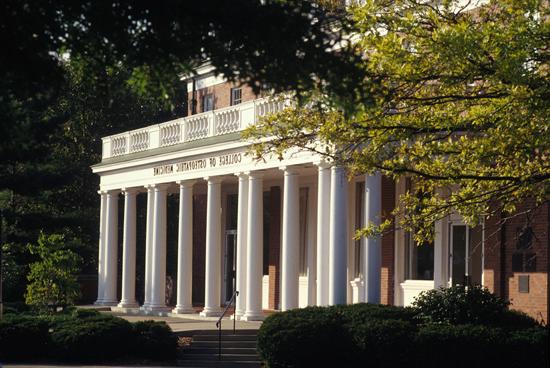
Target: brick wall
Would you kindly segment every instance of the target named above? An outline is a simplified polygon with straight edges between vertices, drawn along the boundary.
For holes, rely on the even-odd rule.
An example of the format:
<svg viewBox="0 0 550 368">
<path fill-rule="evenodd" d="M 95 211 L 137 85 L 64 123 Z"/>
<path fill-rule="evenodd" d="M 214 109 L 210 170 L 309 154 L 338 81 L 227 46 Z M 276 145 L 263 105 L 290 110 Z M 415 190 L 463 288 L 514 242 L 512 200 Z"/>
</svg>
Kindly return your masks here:
<svg viewBox="0 0 550 368">
<path fill-rule="evenodd" d="M 197 113 L 203 112 L 202 100 L 202 96 L 211 93 L 213 94 L 214 104 L 214 109 L 218 109 L 230 106 L 231 104 L 231 88 L 238 87 L 242 87 L 242 102 L 253 100 L 257 98 L 250 87 L 246 85 L 241 86 L 228 82 L 196 90 L 197 108 Z M 193 97 L 192 91 L 188 91 L 188 114 L 192 115 L 192 106 L 191 101 Z"/>
<path fill-rule="evenodd" d="M 547 203 L 528 214 L 512 216 L 502 223 L 502 217 L 493 218 L 486 222 L 486 232 L 484 278 L 484 285 L 490 290 L 511 302 L 511 308 L 520 310 L 539 320 L 547 321 L 547 293 L 548 271 L 549 223 L 549 207 Z M 528 292 L 519 292 L 519 284 L 520 276 L 529 276 Z M 528 202 L 517 210 L 519 214 L 530 207 L 534 206 L 534 202 Z M 530 267 L 525 268 L 525 259 L 533 261 Z M 527 227 L 533 230 L 526 232 Z M 526 237 L 526 233 L 532 234 Z M 524 259 L 523 263 L 518 261 Z"/>
</svg>

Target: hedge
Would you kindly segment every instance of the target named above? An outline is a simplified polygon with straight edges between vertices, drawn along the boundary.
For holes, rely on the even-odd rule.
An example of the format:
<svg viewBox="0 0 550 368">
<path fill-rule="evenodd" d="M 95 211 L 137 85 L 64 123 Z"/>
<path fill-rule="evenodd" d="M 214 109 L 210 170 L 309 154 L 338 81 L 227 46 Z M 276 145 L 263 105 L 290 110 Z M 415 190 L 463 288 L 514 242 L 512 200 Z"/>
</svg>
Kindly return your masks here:
<svg viewBox="0 0 550 368">
<path fill-rule="evenodd" d="M 175 359 L 177 351 L 177 339 L 166 323 L 151 321 L 132 323 L 120 318 L 100 313 L 96 311 L 76 310 L 70 313 L 46 315 L 24 315 L 8 314 L 0 323 L 0 361 L 46 361 L 80 363 L 101 363 L 117 361 L 124 358 L 166 361 Z"/>
<path fill-rule="evenodd" d="M 538 326 L 511 330 L 509 324 L 503 327 L 441 323 L 422 323 L 414 309 L 380 305 L 356 304 L 356 305 L 325 307 L 311 307 L 274 314 L 266 318 L 258 333 L 258 352 L 269 368 L 291 367 L 330 366 L 401 367 L 408 365 L 426 367 L 485 367 L 490 366 L 513 367 L 548 367 L 548 329 Z"/>
</svg>

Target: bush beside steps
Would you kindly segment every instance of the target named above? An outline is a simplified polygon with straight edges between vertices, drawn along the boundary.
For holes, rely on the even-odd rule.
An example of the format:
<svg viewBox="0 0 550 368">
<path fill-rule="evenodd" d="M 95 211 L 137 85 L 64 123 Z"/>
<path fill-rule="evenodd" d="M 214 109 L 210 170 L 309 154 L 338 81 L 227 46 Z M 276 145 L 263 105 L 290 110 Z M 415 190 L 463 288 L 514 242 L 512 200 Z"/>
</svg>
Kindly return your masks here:
<svg viewBox="0 0 550 368">
<path fill-rule="evenodd" d="M 78 309 L 68 314 L 38 315 L 8 313 L 0 323 L 0 362 L 6 362 L 29 361 L 30 357 L 35 361 L 70 362 L 75 363 L 98 363 L 115 362 L 120 360 L 145 361 L 172 361 L 176 358 L 177 350 L 177 338 L 165 322 L 148 321 L 131 323 L 121 318 L 103 314 L 93 310 L 82 310 Z"/>
<path fill-rule="evenodd" d="M 407 366 L 428 368 L 491 367 L 548 367 L 548 330 L 523 313 L 508 310 L 506 303 L 479 287 L 456 287 L 434 290 L 422 295 L 413 308 L 366 304 L 323 307 L 311 307 L 274 314 L 266 318 L 258 333 L 258 352 L 269 368 L 330 366 L 399 368 Z"/>
</svg>

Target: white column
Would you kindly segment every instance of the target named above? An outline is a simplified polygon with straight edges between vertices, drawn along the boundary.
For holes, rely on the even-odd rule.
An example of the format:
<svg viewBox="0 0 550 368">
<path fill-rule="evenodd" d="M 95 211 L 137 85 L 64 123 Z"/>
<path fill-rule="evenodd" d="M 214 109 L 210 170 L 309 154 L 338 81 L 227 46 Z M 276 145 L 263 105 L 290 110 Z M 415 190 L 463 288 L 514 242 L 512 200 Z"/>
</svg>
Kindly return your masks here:
<svg viewBox="0 0 550 368">
<path fill-rule="evenodd" d="M 284 178 L 282 228 L 282 248 L 281 271 L 282 276 L 281 295 L 281 310 L 284 311 L 299 307 L 298 291 L 299 275 L 299 181 L 299 177 L 298 172 L 288 167 L 284 167 Z"/>
<path fill-rule="evenodd" d="M 178 268 L 177 291 L 177 303 L 173 313 L 193 313 L 192 302 L 192 276 L 193 242 L 193 187 L 194 181 L 179 181 L 180 188 L 179 207 L 178 247 Z"/>
<path fill-rule="evenodd" d="M 102 191 L 98 191 L 98 194 L 100 194 L 100 218 L 99 239 L 98 262 L 98 296 L 96 302 L 93 303 L 100 306 L 104 300 L 105 278 L 105 251 L 104 247 L 105 243 L 105 231 L 106 207 L 106 202 L 107 196 L 106 192 Z"/>
<path fill-rule="evenodd" d="M 206 241 L 205 270 L 205 305 L 203 311 L 199 314 L 204 317 L 217 316 L 221 315 L 222 310 L 220 306 L 221 302 L 221 205 L 221 183 L 222 179 L 219 177 L 205 177 L 208 183 L 207 200 Z"/>
<path fill-rule="evenodd" d="M 135 297 L 135 283 L 136 261 L 136 197 L 137 193 L 136 189 L 124 189 L 124 196 L 125 200 L 124 209 L 123 246 L 123 258 L 122 281 L 122 297 L 118 306 L 125 308 L 134 308 L 138 306 Z"/>
<path fill-rule="evenodd" d="M 237 174 L 239 179 L 238 190 L 238 206 L 237 229 L 237 252 L 236 277 L 237 291 L 239 291 L 236 301 L 236 308 L 235 315 L 238 320 L 244 315 L 246 310 L 246 296 L 247 254 L 247 236 L 248 202 L 248 176 L 242 173 Z"/>
<path fill-rule="evenodd" d="M 368 237 L 363 239 L 364 249 L 364 280 L 366 302 L 371 303 L 380 303 L 381 261 L 381 240 L 379 236 Z M 365 207 L 364 216 L 365 221 L 364 228 L 371 224 L 377 226 L 381 224 L 381 175 L 378 171 L 376 174 L 365 176 L 365 188 L 364 203 Z"/>
<path fill-rule="evenodd" d="M 347 230 L 347 216 L 348 199 L 347 194 L 348 186 L 345 169 L 339 166 L 333 166 L 331 169 L 331 186 L 330 223 L 329 263 L 329 305 L 345 304 L 347 299 Z"/>
<path fill-rule="evenodd" d="M 118 247 L 118 199 L 119 191 L 108 191 L 106 202 L 107 210 L 105 224 L 105 285 L 103 305 L 117 305 L 117 269 Z"/>
<path fill-rule="evenodd" d="M 166 224 L 167 210 L 166 204 L 167 202 L 167 185 L 162 184 L 154 186 L 154 224 L 152 253 L 151 286 L 151 302 L 149 306 L 149 310 L 166 310 L 165 298 L 166 272 L 166 233 L 167 228 Z"/>
<path fill-rule="evenodd" d="M 246 310 L 241 319 L 245 321 L 261 320 L 265 319 L 262 312 L 262 289 L 263 267 L 263 182 L 261 173 L 252 172 L 249 173 L 247 234 L 246 287 Z"/>
<path fill-rule="evenodd" d="M 151 301 L 152 266 L 153 262 L 152 257 L 153 238 L 154 212 L 154 186 L 148 184 L 147 189 L 147 208 L 146 229 L 145 262 L 144 293 L 144 303 L 142 307 L 146 308 L 150 305 Z"/>
<path fill-rule="evenodd" d="M 321 163 L 318 168 L 318 187 L 317 210 L 317 292 L 316 297 L 317 301 L 317 305 L 322 306 L 328 305 L 329 289 L 328 283 L 329 279 L 329 251 L 330 229 L 330 196 L 331 174 L 330 168 L 327 164 Z"/>
</svg>

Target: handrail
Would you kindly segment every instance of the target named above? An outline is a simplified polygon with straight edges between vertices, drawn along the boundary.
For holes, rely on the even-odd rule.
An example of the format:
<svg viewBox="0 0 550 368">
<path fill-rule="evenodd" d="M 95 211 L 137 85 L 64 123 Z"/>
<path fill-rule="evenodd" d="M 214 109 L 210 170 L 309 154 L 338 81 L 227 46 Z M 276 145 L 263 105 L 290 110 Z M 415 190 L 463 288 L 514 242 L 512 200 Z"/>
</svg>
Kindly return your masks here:
<svg viewBox="0 0 550 368">
<path fill-rule="evenodd" d="M 227 304 L 225 309 L 221 315 L 216 323 L 216 327 L 218 328 L 218 335 L 219 339 L 218 344 L 218 359 L 221 360 L 221 347 L 222 331 L 221 329 L 222 325 L 221 323 L 223 318 L 227 312 L 230 307 L 236 299 L 240 292 L 236 290 Z M 233 333 L 235 336 L 236 332 L 236 321 L 235 314 L 234 312 L 233 325 Z"/>
</svg>

